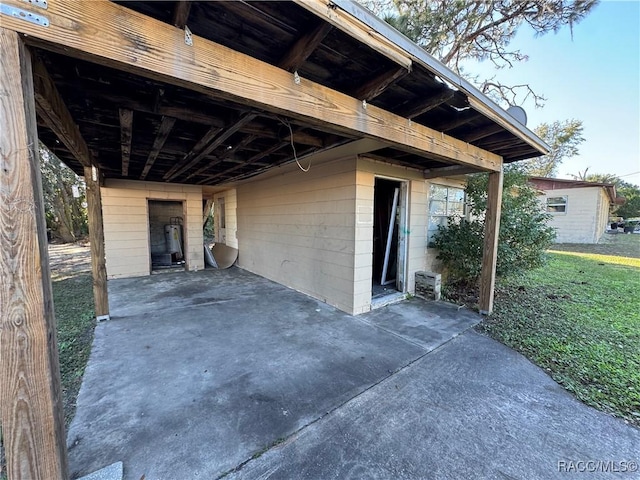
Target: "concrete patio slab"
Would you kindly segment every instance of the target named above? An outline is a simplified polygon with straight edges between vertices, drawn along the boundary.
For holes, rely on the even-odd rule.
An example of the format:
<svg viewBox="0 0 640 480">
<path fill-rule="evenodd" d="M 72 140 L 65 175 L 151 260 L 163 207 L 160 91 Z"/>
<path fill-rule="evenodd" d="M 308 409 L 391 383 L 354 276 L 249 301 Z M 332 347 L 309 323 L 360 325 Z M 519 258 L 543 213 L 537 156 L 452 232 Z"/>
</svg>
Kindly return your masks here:
<svg viewBox="0 0 640 480">
<path fill-rule="evenodd" d="M 109 282 L 113 319 L 97 325 L 93 349 L 78 400 L 78 409 L 67 438 L 72 476 L 84 475 L 122 460 L 125 479 L 264 478 L 561 478 L 561 461 L 637 461 L 640 431 L 581 404 L 522 356 L 496 342 L 467 330 L 480 319 L 476 314 L 455 307 L 412 299 L 355 318 L 299 293 L 234 267 L 230 270 L 177 273 Z"/>
<path fill-rule="evenodd" d="M 338 410 L 247 464 L 226 478 L 233 479 L 521 479 L 566 479 L 582 473 L 589 478 L 639 478 L 640 431 L 580 403 L 541 370 L 518 353 L 470 330 L 349 402 Z"/>
<path fill-rule="evenodd" d="M 109 281 L 112 320 L 97 325 L 93 349 L 78 400 L 78 409 L 68 435 L 70 462 L 75 477 L 114 462 L 123 460 L 126 479 L 183 478 L 215 478 L 321 417 L 425 354 L 429 350 L 392 332 L 393 324 L 380 329 L 365 318 L 354 318 L 314 299 L 234 267 L 226 271 L 212 270 Z M 411 304 L 411 314 L 394 314 L 413 325 L 429 321 L 428 303 Z M 458 326 L 450 330 L 450 337 L 459 334 Z M 374 321 L 381 323 L 379 310 Z"/>
</svg>

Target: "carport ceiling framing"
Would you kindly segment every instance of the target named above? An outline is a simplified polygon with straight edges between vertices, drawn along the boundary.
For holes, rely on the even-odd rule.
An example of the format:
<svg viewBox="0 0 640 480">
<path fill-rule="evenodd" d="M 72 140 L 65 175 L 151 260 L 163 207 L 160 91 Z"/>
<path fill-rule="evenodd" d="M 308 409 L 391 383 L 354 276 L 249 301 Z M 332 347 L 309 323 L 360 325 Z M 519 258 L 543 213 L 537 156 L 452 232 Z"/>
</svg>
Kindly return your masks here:
<svg viewBox="0 0 640 480">
<path fill-rule="evenodd" d="M 7 0 L 5 4 L 47 17 L 48 28 L 3 15 L 3 26 L 26 34 L 25 41 L 35 47 L 102 172 L 108 177 L 216 185 L 294 160 L 294 155 L 309 154 L 365 137 L 384 142 L 387 161 L 432 170 L 454 164 L 496 172 L 503 162 L 500 150 L 489 151 L 463 139 L 476 129 L 493 127 L 507 136 L 507 147 L 520 146 L 516 153 L 537 154 L 532 146 L 469 107 L 465 96 L 444 84 L 381 35 L 372 35 L 353 18 L 337 11 L 323 15 L 315 1 L 283 5 L 276 2 L 127 2 L 50 0 L 46 11 L 16 0 Z M 79 174 L 83 168 L 73 151 L 58 143 L 59 137 L 41 118 L 41 139 Z M 264 34 L 266 46 L 256 44 L 260 30 Z M 281 144 L 293 137 L 294 149 Z M 187 27 L 194 31 L 185 42 Z M 336 51 L 337 45 L 344 46 L 345 52 Z M 233 27 L 237 27 L 234 38 L 230 38 Z"/>
</svg>

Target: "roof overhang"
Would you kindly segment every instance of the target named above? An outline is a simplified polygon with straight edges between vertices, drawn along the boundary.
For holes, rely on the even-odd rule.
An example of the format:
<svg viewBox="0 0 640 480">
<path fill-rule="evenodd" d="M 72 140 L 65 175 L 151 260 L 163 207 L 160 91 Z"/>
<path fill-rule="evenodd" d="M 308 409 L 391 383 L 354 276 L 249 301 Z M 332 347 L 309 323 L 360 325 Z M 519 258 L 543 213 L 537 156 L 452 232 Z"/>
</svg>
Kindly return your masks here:
<svg viewBox="0 0 640 480">
<path fill-rule="evenodd" d="M 22 33 L 35 54 L 36 92 L 41 140 L 80 175 L 87 164 L 97 165 L 106 177 L 216 185 L 248 177 L 307 155 L 336 156 L 352 150 L 343 146 L 355 141 L 360 151 L 396 164 L 422 170 L 433 176 L 456 169 L 463 171 L 497 171 L 505 163 L 546 153 L 546 147 L 534 135 L 462 79 L 355 3 L 314 0 L 284 4 L 277 2 L 129 2 L 50 0 L 44 10 L 38 2 L 3 1 L 2 27 Z M 48 26 L 24 20 L 25 15 L 47 19 Z M 7 14 L 7 8 L 26 14 Z"/>
</svg>

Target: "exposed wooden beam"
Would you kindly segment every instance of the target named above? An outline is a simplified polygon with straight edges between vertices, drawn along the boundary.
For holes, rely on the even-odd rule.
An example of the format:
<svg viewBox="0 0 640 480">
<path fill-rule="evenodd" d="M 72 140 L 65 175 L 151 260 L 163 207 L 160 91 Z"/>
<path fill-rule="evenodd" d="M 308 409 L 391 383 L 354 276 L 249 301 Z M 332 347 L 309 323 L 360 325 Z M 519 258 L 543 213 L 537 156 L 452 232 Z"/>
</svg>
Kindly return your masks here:
<svg viewBox="0 0 640 480">
<path fill-rule="evenodd" d="M 183 29 L 185 28 L 189 15 L 191 7 L 191 1 L 181 0 L 175 3 L 172 19 L 172 24 L 176 27 Z"/>
<path fill-rule="evenodd" d="M 489 177 L 487 196 L 487 208 L 485 218 L 485 223 L 483 247 L 483 255 L 481 269 L 479 301 L 479 311 L 483 314 L 491 314 L 493 309 L 496 269 L 500 223 L 501 207 L 503 184 L 503 173 L 502 170 L 498 172 L 490 172 Z"/>
<path fill-rule="evenodd" d="M 478 128 L 469 133 L 462 136 L 462 140 L 469 142 L 473 142 L 485 138 L 503 131 L 504 130 L 502 126 L 496 124 L 492 124 L 487 126 Z"/>
<path fill-rule="evenodd" d="M 474 111 L 469 112 L 463 111 L 465 112 L 459 112 L 456 117 L 435 127 L 438 131 L 446 132 L 455 129 L 483 116 L 479 113 Z"/>
<path fill-rule="evenodd" d="M 50 23 L 46 29 L 7 15 L 1 15 L 4 27 L 28 34 L 26 38 L 44 48 L 111 66 L 125 71 L 193 90 L 215 98 L 231 100 L 251 107 L 294 118 L 309 124 L 332 129 L 332 131 L 360 137 L 365 136 L 385 141 L 399 149 L 442 161 L 475 165 L 483 170 L 496 171 L 503 165 L 501 157 L 374 106 L 364 106 L 361 101 L 303 78 L 299 84 L 292 81 L 290 73 L 244 54 L 194 35 L 193 47 L 186 45 L 180 31 L 174 27 L 110 1 L 77 2 L 73 0 L 57 0 L 49 2 L 47 13 Z M 14 0 L 5 0 L 7 4 L 29 9 L 36 8 Z M 131 31 L 136 31 L 136 41 L 131 41 Z"/>
<path fill-rule="evenodd" d="M 33 80 L 30 54 L 16 32 L 0 28 L 0 56 L 2 63 L 0 70 L 0 122 L 2 130 L 0 137 L 0 225 L 0 330 L 0 416 L 8 477 L 13 480 L 69 479 L 54 310 L 51 286 L 43 198 L 41 183 Z M 45 94 L 52 91 L 48 86 Z"/>
<path fill-rule="evenodd" d="M 183 162 L 188 161 L 205 148 L 223 129 L 222 127 L 211 127 L 205 134 L 194 146 L 188 154 L 183 158 Z M 163 177 L 164 180 L 168 180 L 176 172 L 182 167 L 183 163 L 178 161 Z"/>
<path fill-rule="evenodd" d="M 110 319 L 107 283 L 107 279 L 105 255 L 104 236 L 102 205 L 100 185 L 100 172 L 94 167 L 84 167 L 84 177 L 86 185 L 86 193 L 88 216 L 89 234 L 93 279 L 93 286 L 95 313 L 98 321 Z"/>
<path fill-rule="evenodd" d="M 255 118 L 256 114 L 251 112 L 242 115 L 219 135 L 214 138 L 209 144 L 205 146 L 202 150 L 191 156 L 193 151 L 186 155 L 184 159 L 178 164 L 179 166 L 175 172 L 167 176 L 165 175 L 167 181 L 171 181 L 184 173 L 196 165 L 207 155 L 216 149 L 225 141 L 245 125 L 250 122 Z"/>
<path fill-rule="evenodd" d="M 119 108 L 119 115 L 121 139 L 122 162 L 121 173 L 123 177 L 127 177 L 128 175 L 131 151 L 132 137 L 133 111 L 125 108 Z"/>
<path fill-rule="evenodd" d="M 156 159 L 168 137 L 175 123 L 176 119 L 171 117 L 163 117 L 151 150 L 144 167 L 140 176 L 140 180 L 144 180 L 155 162 Z"/>
<path fill-rule="evenodd" d="M 233 155 L 237 152 L 240 151 L 257 138 L 255 135 L 247 135 L 237 144 L 230 149 L 226 151 L 215 159 L 206 163 L 206 164 L 186 177 L 185 181 L 200 175 L 214 166 L 224 161 Z"/>
<path fill-rule="evenodd" d="M 283 69 L 292 72 L 298 70 L 306 60 L 321 43 L 331 30 L 333 26 L 325 21 L 319 20 L 316 26 L 308 32 L 297 39 L 296 41 L 279 62 L 278 66 Z"/>
<path fill-rule="evenodd" d="M 451 166 L 428 169 L 424 170 L 423 174 L 425 179 L 429 179 L 449 176 L 462 175 L 481 172 L 482 171 L 471 167 L 455 165 L 456 166 Z"/>
<path fill-rule="evenodd" d="M 78 162 L 84 166 L 91 166 L 92 160 L 88 147 L 55 85 L 42 61 L 34 57 L 33 66 L 33 83 L 35 90 L 36 107 L 38 114 L 44 122 L 56 135 Z"/>
<path fill-rule="evenodd" d="M 353 96 L 356 98 L 367 101 L 371 101 L 382 93 L 386 88 L 408 74 L 410 71 L 402 67 L 396 67 L 384 72 L 366 83 L 357 89 Z"/>
<path fill-rule="evenodd" d="M 216 174 L 209 176 L 197 184 L 205 184 L 210 182 L 220 177 L 227 176 L 237 170 L 244 167 L 255 163 L 267 156 L 291 144 L 289 141 L 282 141 L 275 144 L 271 147 L 251 157 L 242 163 L 234 166 Z"/>
<path fill-rule="evenodd" d="M 330 23 L 340 30 L 355 38 L 379 53 L 406 69 L 410 71 L 412 64 L 412 60 L 408 53 L 387 38 L 373 30 L 363 22 L 339 8 L 332 8 L 332 4 L 327 2 L 327 0 L 293 0 L 300 6 L 313 13 L 320 18 Z"/>
<path fill-rule="evenodd" d="M 422 101 L 413 102 L 403 110 L 402 115 L 410 119 L 417 117 L 431 110 L 436 108 L 442 104 L 453 98 L 455 92 L 448 88 L 445 88 L 434 95 L 425 99 Z"/>
</svg>

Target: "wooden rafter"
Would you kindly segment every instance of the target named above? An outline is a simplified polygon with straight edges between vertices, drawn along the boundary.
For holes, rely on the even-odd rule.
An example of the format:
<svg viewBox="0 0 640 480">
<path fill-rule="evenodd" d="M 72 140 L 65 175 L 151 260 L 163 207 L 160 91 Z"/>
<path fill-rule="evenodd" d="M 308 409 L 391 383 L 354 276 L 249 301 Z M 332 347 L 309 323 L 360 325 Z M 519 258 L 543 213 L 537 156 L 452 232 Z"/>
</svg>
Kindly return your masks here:
<svg viewBox="0 0 640 480">
<path fill-rule="evenodd" d="M 191 1 L 181 0 L 176 2 L 173 13 L 172 20 L 172 24 L 176 27 L 183 29 L 185 28 L 189 15 L 191 7 Z"/>
<path fill-rule="evenodd" d="M 496 124 L 492 124 L 485 127 L 475 129 L 471 132 L 462 136 L 462 139 L 467 142 L 474 142 L 498 133 L 503 131 L 503 127 Z"/>
<path fill-rule="evenodd" d="M 425 179 L 429 179 L 442 177 L 459 175 L 463 175 L 480 172 L 480 170 L 470 167 L 463 166 L 458 165 L 443 167 L 428 169 L 424 170 L 423 174 Z"/>
<path fill-rule="evenodd" d="M 330 24 L 320 20 L 314 28 L 296 40 L 296 41 L 279 62 L 278 66 L 283 69 L 292 72 L 298 70 L 306 60 L 321 43 L 323 40 L 334 27 Z"/>
<path fill-rule="evenodd" d="M 171 181 L 184 173 L 196 165 L 207 155 L 217 148 L 226 140 L 230 137 L 246 124 L 253 120 L 257 116 L 253 111 L 242 115 L 219 135 L 213 138 L 212 141 L 198 152 L 192 155 L 193 151 L 186 155 L 182 162 L 179 163 L 177 169 L 173 173 L 165 175 L 167 181 Z"/>
<path fill-rule="evenodd" d="M 353 95 L 356 98 L 367 101 L 371 101 L 382 93 L 388 87 L 399 80 L 411 72 L 403 67 L 397 67 L 389 70 L 372 79 L 357 89 Z"/>
<path fill-rule="evenodd" d="M 34 58 L 33 65 L 33 80 L 37 112 L 42 121 L 55 133 L 58 138 L 79 163 L 84 166 L 92 166 L 93 160 L 88 147 L 55 85 L 48 73 L 44 64 L 41 60 Z"/>
<path fill-rule="evenodd" d="M 128 175 L 132 142 L 133 111 L 125 108 L 120 108 L 119 112 L 121 143 L 122 162 L 121 173 L 123 177 L 127 177 Z"/>
<path fill-rule="evenodd" d="M 340 30 L 357 39 L 366 45 L 408 70 L 411 69 L 412 61 L 408 53 L 391 41 L 371 29 L 368 25 L 339 8 L 331 8 L 332 4 L 327 2 L 327 0 L 294 0 L 298 5 L 313 13 L 320 18 L 330 23 Z"/>
<path fill-rule="evenodd" d="M 412 119 L 438 107 L 452 98 L 455 92 L 448 88 L 444 88 L 434 95 L 425 99 L 424 101 L 418 102 L 413 102 L 405 108 L 402 114 L 407 118 Z"/>
<path fill-rule="evenodd" d="M 246 135 L 238 144 L 234 145 L 231 149 L 227 150 L 215 159 L 207 163 L 203 166 L 186 177 L 185 182 L 201 174 L 207 170 L 231 157 L 233 155 L 239 151 L 243 149 L 258 137 L 254 135 Z"/>
<path fill-rule="evenodd" d="M 210 182 L 220 177 L 227 176 L 235 171 L 239 169 L 255 163 L 267 156 L 291 144 L 289 141 L 282 141 L 273 145 L 269 148 L 251 157 L 242 163 L 234 166 L 218 173 L 207 177 L 197 184 L 205 184 Z"/>
<path fill-rule="evenodd" d="M 167 180 L 184 165 L 184 162 L 188 162 L 194 156 L 202 151 L 224 128 L 215 126 L 209 129 L 205 134 L 194 146 L 188 154 L 184 157 L 182 162 L 176 163 L 163 177 L 164 180 Z"/>
<path fill-rule="evenodd" d="M 382 140 L 399 149 L 442 161 L 474 165 L 484 170 L 495 171 L 502 167 L 502 157 L 456 139 L 372 105 L 364 106 L 361 101 L 306 79 L 297 84 L 291 81 L 291 74 L 279 68 L 206 39 L 194 36 L 193 46 L 186 45 L 180 31 L 174 27 L 109 1 L 78 2 L 71 0 L 56 0 L 48 5 L 49 26 L 45 28 L 2 14 L 3 26 L 27 34 L 26 41 L 33 41 L 43 48 L 102 63 L 106 62 L 112 67 L 132 73 L 196 91 L 215 98 L 224 99 L 303 121 L 308 124 L 329 128 L 334 132 L 358 137 L 365 136 Z M 33 8 L 15 0 L 5 0 L 9 4 L 29 9 Z M 130 40 L 132 27 L 136 33 L 136 42 Z M 119 21 L 124 16 L 128 19 L 126 23 Z M 406 67 L 410 68 L 410 58 Z"/>
<path fill-rule="evenodd" d="M 483 116 L 479 113 L 474 111 L 469 113 L 465 111 L 457 114 L 456 117 L 437 126 L 436 129 L 445 132 L 449 131 L 464 125 Z"/>
<path fill-rule="evenodd" d="M 156 159 L 168 137 L 175 123 L 176 119 L 171 117 L 163 117 L 154 142 L 144 167 L 140 176 L 140 180 L 144 180 L 155 162 Z"/>
<path fill-rule="evenodd" d="M 83 86 L 82 91 L 87 97 L 100 98 L 106 102 L 140 113 L 173 117 L 178 120 L 212 126 L 223 127 L 225 123 L 220 119 L 211 115 L 210 111 L 198 105 L 181 106 L 157 104 L 134 99 L 129 96 L 105 91 L 87 86 Z"/>
</svg>

